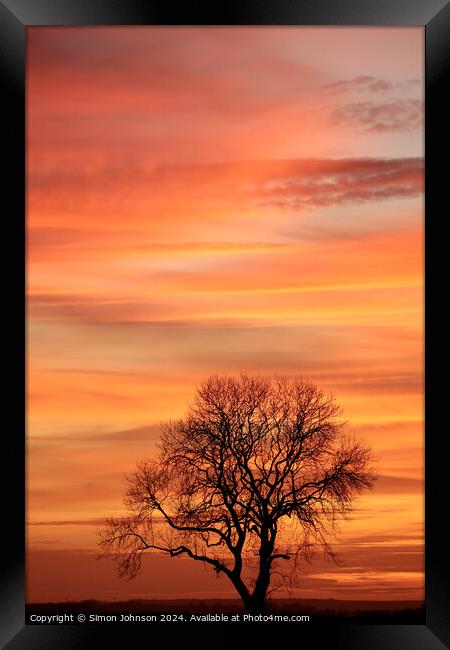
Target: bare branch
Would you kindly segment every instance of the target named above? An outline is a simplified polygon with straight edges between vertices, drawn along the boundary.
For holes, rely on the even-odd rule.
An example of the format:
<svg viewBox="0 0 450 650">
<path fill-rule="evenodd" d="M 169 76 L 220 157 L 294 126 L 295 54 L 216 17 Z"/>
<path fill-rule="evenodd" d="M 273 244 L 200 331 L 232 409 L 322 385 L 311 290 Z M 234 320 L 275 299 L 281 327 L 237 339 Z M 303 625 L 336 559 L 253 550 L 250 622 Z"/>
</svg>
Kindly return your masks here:
<svg viewBox="0 0 450 650">
<path fill-rule="evenodd" d="M 128 513 L 125 517 L 110 517 L 100 535 L 103 554 L 112 554 L 116 559 L 120 575 L 134 577 L 141 568 L 143 554 L 149 551 L 164 553 L 171 557 L 183 555 L 204 563 L 230 579 L 247 608 L 262 608 L 270 589 L 271 576 L 278 574 L 287 577 L 287 572 L 273 567 L 280 560 L 294 560 L 291 571 L 296 572 L 299 558 L 308 560 L 319 546 L 330 558 L 337 559 L 329 542 L 336 533 L 338 523 L 348 516 L 356 496 L 373 484 L 376 474 L 370 447 L 346 435 L 341 409 L 332 396 L 307 381 L 242 375 L 238 378 L 213 376 L 199 387 L 196 398 L 183 419 L 169 423 L 163 427 L 159 459 L 139 462 L 136 470 L 127 477 L 128 486 L 124 500 Z M 255 577 L 250 588 L 242 579 L 244 567 L 253 564 Z"/>
</svg>

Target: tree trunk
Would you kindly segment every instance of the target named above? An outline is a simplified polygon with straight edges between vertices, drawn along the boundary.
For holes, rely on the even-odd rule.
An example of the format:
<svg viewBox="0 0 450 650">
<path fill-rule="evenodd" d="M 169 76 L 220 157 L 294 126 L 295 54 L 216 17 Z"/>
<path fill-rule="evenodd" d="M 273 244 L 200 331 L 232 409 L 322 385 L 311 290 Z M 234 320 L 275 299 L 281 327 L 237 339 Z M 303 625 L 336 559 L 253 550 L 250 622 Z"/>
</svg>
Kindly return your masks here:
<svg viewBox="0 0 450 650">
<path fill-rule="evenodd" d="M 239 573 L 229 577 L 232 581 L 233 585 L 241 598 L 244 605 L 245 611 L 250 611 L 249 606 L 250 608 L 250 602 L 252 597 L 248 590 L 246 586 L 241 579 Z"/>
<path fill-rule="evenodd" d="M 252 614 L 259 613 L 264 613 L 267 609 L 267 602 L 266 593 L 257 594 L 253 593 L 245 604 L 245 611 Z"/>
<path fill-rule="evenodd" d="M 259 579 L 252 594 L 250 593 L 244 584 L 239 578 L 231 580 L 235 588 L 242 600 L 244 607 L 246 613 L 260 613 L 266 611 L 267 603 L 267 593 L 268 581 L 265 587 Z"/>
<path fill-rule="evenodd" d="M 259 574 L 253 592 L 250 596 L 249 603 L 246 610 L 256 612 L 264 612 L 267 608 L 267 593 L 270 583 L 270 562 L 269 557 L 265 556 L 261 556 Z"/>
<path fill-rule="evenodd" d="M 264 613 L 267 609 L 267 593 L 269 588 L 271 576 L 271 554 L 273 550 L 274 539 L 269 539 L 268 528 L 264 528 L 261 532 L 261 544 L 259 552 L 259 571 L 252 594 L 251 594 L 241 579 L 242 558 L 237 558 L 235 568 L 233 573 L 230 577 L 234 586 L 241 597 L 246 612 L 251 613 Z"/>
</svg>

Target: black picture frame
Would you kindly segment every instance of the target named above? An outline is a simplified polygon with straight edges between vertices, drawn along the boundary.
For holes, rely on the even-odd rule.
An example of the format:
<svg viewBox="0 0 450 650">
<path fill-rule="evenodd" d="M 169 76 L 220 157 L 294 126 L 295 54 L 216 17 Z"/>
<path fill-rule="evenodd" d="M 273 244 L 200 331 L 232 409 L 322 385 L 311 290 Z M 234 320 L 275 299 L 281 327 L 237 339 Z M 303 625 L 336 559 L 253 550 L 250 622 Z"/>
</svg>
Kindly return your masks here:
<svg viewBox="0 0 450 650">
<path fill-rule="evenodd" d="M 266 624 L 247 626 L 256 644 L 258 636 L 269 643 L 271 637 L 282 643 L 293 642 L 304 648 L 328 647 L 364 650 L 438 650 L 450 645 L 450 612 L 445 568 L 448 562 L 448 544 L 444 519 L 448 508 L 445 489 L 448 461 L 439 439 L 449 436 L 443 427 L 446 402 L 444 395 L 444 338 L 439 336 L 441 321 L 439 304 L 446 295 L 440 292 L 439 283 L 445 276 L 445 239 L 439 236 L 443 215 L 446 166 L 440 163 L 446 153 L 445 129 L 448 110 L 444 101 L 444 77 L 449 56 L 448 26 L 450 22 L 450 8 L 445 0 L 232 0 L 220 4 L 182 3 L 178 6 L 153 0 L 0 0 L 0 67 L 3 90 L 1 102 L 5 113 L 2 132 L 3 181 L 2 186 L 4 217 L 3 259 L 8 259 L 4 274 L 5 308 L 3 320 L 7 330 L 4 340 L 4 356 L 8 362 L 4 374 L 6 395 L 4 412 L 12 416 L 10 426 L 4 425 L 3 450 L 3 560 L 2 564 L 0 642 L 10 650 L 22 648 L 79 648 L 103 647 L 112 641 L 125 647 L 132 647 L 137 635 L 154 644 L 154 631 L 145 625 L 25 625 L 25 540 L 24 531 L 26 458 L 25 423 L 25 218 L 25 48 L 27 27 L 44 25 L 275 25 L 425 26 L 425 222 L 426 286 L 425 296 L 426 406 L 425 462 L 426 472 L 425 512 L 426 516 L 426 625 L 344 625 L 333 628 L 318 625 Z M 168 641 L 189 644 L 191 637 L 197 645 L 236 645 L 244 630 L 233 625 L 212 623 L 180 628 L 173 625 L 162 630 Z"/>
</svg>

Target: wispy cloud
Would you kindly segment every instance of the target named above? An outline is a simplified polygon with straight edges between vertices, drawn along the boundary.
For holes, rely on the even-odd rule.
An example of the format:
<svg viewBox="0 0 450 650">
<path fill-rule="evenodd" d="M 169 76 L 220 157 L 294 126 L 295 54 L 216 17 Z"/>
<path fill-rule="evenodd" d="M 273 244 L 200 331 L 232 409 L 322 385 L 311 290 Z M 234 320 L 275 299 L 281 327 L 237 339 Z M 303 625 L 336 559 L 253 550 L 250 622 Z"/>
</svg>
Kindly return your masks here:
<svg viewBox="0 0 450 650">
<path fill-rule="evenodd" d="M 93 518 L 89 519 L 65 520 L 56 520 L 34 521 L 28 521 L 26 526 L 97 526 L 101 525 L 105 523 L 105 518 Z"/>
<path fill-rule="evenodd" d="M 329 93 L 333 94 L 349 92 L 376 93 L 385 93 L 391 91 L 405 91 L 416 88 L 420 83 L 420 79 L 416 78 L 403 81 L 393 81 L 369 75 L 361 75 L 350 79 L 338 80 L 334 82 L 322 85 L 322 90 Z"/>
<path fill-rule="evenodd" d="M 407 494 L 412 493 L 423 494 L 424 486 L 424 480 L 391 476 L 386 476 L 380 475 L 376 484 L 376 492 L 380 494 Z"/>
<path fill-rule="evenodd" d="M 423 101 L 415 99 L 399 99 L 385 103 L 380 103 L 369 101 L 350 103 L 336 109 L 332 112 L 331 119 L 333 124 L 351 126 L 358 130 L 377 133 L 388 132 L 396 132 L 409 133 L 423 127 Z"/>
<path fill-rule="evenodd" d="M 259 206 L 293 209 L 355 203 L 363 203 L 416 196 L 423 191 L 423 161 L 419 158 L 394 160 L 373 159 L 345 160 L 294 161 L 283 171 L 273 170 L 271 178 L 266 180 L 255 193 L 255 204 Z"/>
<path fill-rule="evenodd" d="M 197 223 L 200 217 L 211 219 L 213 228 L 218 218 L 236 222 L 236 215 L 252 214 L 256 208 L 273 206 L 297 209 L 385 201 L 398 198 L 418 196 L 423 191 L 423 160 L 417 157 L 387 159 L 381 158 L 300 159 L 237 161 L 224 164 L 183 165 L 163 166 L 152 169 L 137 169 L 132 173 L 115 169 L 85 170 L 74 173 L 50 172 L 34 174 L 32 180 L 31 202 L 34 209 L 54 211 L 64 201 L 66 213 L 78 214 L 77 223 L 90 231 L 93 214 L 131 210 L 127 223 L 130 228 L 134 222 L 142 225 L 143 215 L 164 216 L 166 237 L 170 224 L 179 223 L 179 232 L 185 232 L 186 226 Z M 400 104 L 376 106 L 369 103 L 349 105 L 335 114 L 334 120 L 345 121 L 354 120 L 357 127 L 368 129 L 408 128 L 408 118 L 417 111 L 415 107 L 409 107 L 406 117 Z M 65 234 L 58 235 L 49 229 L 32 234 L 31 245 L 42 245 L 43 238 L 48 237 L 49 246 L 63 245 L 72 235 L 75 243 L 80 235 L 65 227 Z M 91 247 L 98 238 L 98 232 L 92 232 Z M 149 234 L 159 225 L 148 223 Z M 107 236 L 105 242 L 111 244 L 111 235 Z"/>
</svg>

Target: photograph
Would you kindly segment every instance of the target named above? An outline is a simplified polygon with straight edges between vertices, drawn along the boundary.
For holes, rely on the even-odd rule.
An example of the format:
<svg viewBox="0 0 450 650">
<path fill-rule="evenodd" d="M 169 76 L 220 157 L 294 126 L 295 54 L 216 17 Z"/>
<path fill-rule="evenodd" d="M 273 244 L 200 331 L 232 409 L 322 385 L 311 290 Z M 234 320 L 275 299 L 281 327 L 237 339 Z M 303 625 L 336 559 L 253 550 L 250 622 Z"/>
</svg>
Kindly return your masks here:
<svg viewBox="0 0 450 650">
<path fill-rule="evenodd" d="M 425 227 L 424 170 L 425 31 L 423 26 L 197 25 L 38 25 L 27 28 L 25 78 L 26 108 L 26 621 L 30 624 L 189 622 L 294 622 L 300 630 L 309 625 L 425 625 L 424 234 Z"/>
</svg>

